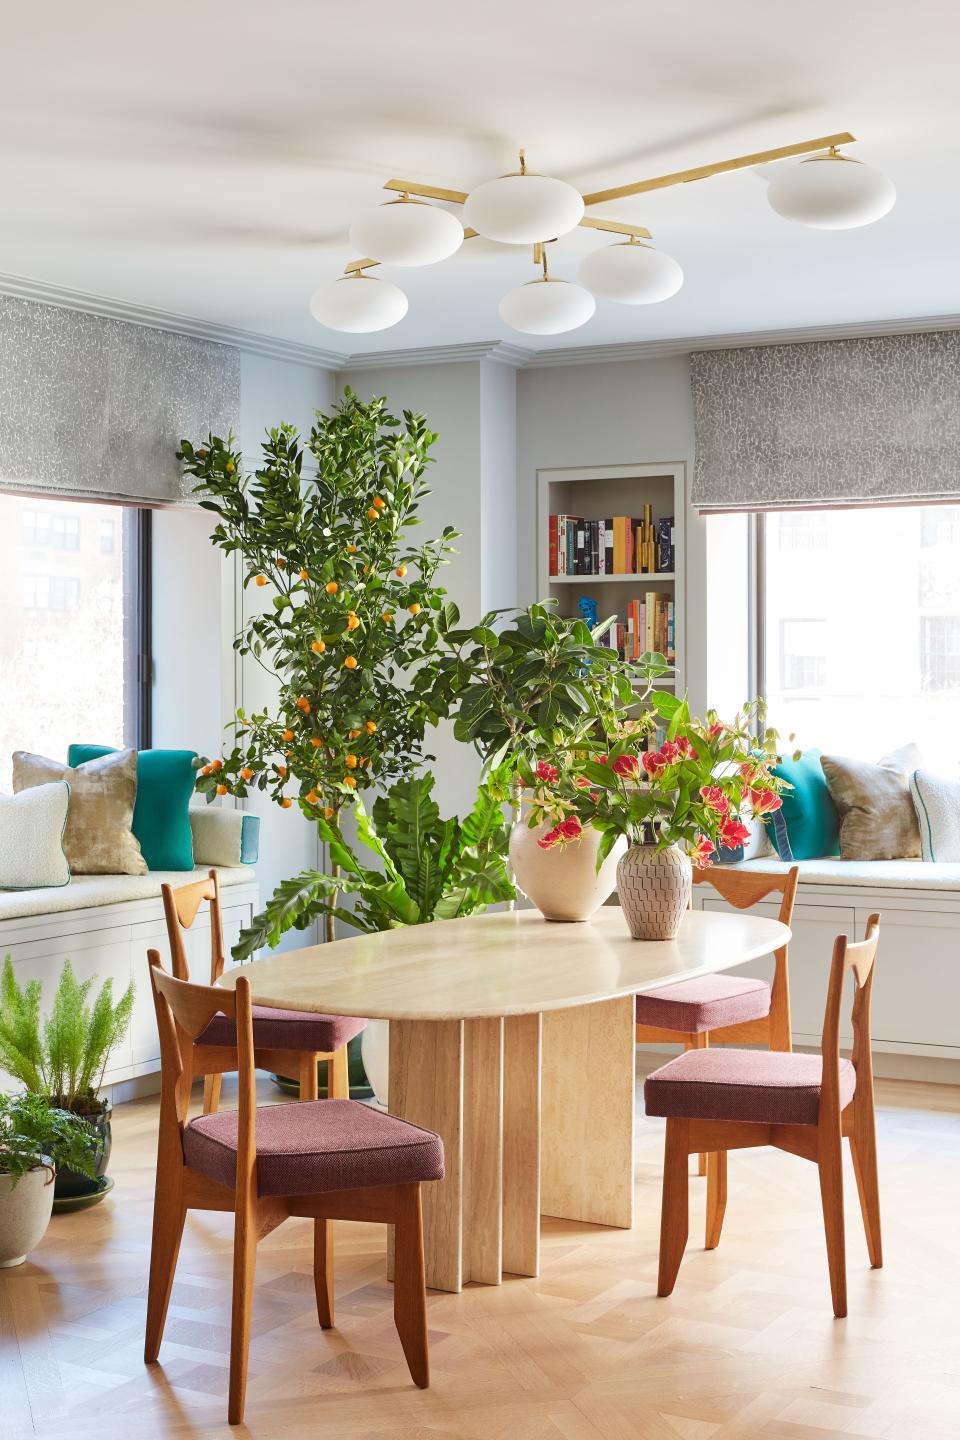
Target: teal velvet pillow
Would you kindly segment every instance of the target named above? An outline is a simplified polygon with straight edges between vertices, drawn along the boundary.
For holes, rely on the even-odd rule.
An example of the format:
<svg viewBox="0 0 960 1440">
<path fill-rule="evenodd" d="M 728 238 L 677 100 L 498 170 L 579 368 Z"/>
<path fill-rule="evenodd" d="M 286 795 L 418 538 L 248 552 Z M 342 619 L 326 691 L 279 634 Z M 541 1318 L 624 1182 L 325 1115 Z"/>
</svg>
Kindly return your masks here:
<svg viewBox="0 0 960 1440">
<path fill-rule="evenodd" d="M 192 832 L 188 808 L 195 787 L 194 752 L 185 750 L 144 750 L 137 753 L 137 794 L 131 827 L 150 870 L 188 871 L 194 868 Z M 69 747 L 68 765 L 75 766 L 113 752 L 115 747 L 74 744 Z"/>
<path fill-rule="evenodd" d="M 781 809 L 772 814 L 770 829 L 772 839 L 780 859 L 787 861 L 831 857 L 839 854 L 839 816 L 831 797 L 821 765 L 821 750 L 804 751 L 799 760 L 787 760 L 774 768 L 773 773 L 788 782 L 793 788 L 783 792 Z"/>
</svg>

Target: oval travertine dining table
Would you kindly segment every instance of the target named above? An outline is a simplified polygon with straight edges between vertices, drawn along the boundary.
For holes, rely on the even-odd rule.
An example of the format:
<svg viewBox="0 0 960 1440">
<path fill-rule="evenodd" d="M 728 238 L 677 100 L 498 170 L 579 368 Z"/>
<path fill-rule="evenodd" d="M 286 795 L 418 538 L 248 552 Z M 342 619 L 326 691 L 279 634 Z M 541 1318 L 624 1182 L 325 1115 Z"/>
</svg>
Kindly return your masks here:
<svg viewBox="0 0 960 1440">
<path fill-rule="evenodd" d="M 791 931 L 777 920 L 746 914 L 688 910 L 675 941 L 633 941 L 618 906 L 605 906 L 586 924 L 550 924 L 534 910 L 487 914 L 377 933 L 277 954 L 226 972 L 219 983 L 230 987 L 244 973 L 258 1005 L 390 1020 L 389 1111 L 441 1134 L 446 1150 L 446 1177 L 424 1188 L 424 1234 L 428 1287 L 457 1292 L 466 1281 L 498 1284 L 503 1273 L 538 1274 L 540 1214 L 624 1228 L 632 1226 L 634 1197 L 635 995 L 669 983 L 727 969 L 768 954 L 789 940 Z"/>
</svg>

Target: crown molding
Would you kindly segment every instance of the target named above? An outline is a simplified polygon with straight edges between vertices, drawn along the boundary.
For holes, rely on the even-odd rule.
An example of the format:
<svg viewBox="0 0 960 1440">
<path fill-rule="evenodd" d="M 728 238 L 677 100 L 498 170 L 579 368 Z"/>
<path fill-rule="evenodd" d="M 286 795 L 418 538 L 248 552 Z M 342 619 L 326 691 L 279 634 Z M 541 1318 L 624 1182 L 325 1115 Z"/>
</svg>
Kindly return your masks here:
<svg viewBox="0 0 960 1440">
<path fill-rule="evenodd" d="M 92 293 L 75 290 L 26 277 L 0 272 L 0 294 L 91 314 L 231 346 L 246 353 L 332 372 L 359 372 L 406 366 L 459 363 L 487 360 L 518 370 L 647 360 L 706 351 L 960 329 L 960 314 L 896 318 L 835 324 L 552 349 L 538 351 L 496 340 L 352 354 L 345 354 Z"/>
<path fill-rule="evenodd" d="M 610 363 L 686 355 L 696 352 L 724 349 L 791 344 L 960 329 L 960 314 L 943 315 L 845 323 L 752 332 L 743 332 L 581 347 L 565 347 L 533 353 L 523 368 L 533 369 L 575 365 Z"/>
<path fill-rule="evenodd" d="M 522 368 L 534 358 L 535 352 L 503 342 L 493 340 L 486 341 L 353 354 L 345 358 L 342 369 L 357 372 L 405 366 L 457 363 L 485 360 L 490 360 L 516 368 Z"/>
<path fill-rule="evenodd" d="M 347 357 L 339 353 L 236 328 L 114 298 L 75 290 L 26 277 L 0 272 L 0 294 L 35 302 L 65 308 L 172 333 L 185 335 L 229 346 L 251 354 L 331 371 L 342 370 Z"/>
</svg>

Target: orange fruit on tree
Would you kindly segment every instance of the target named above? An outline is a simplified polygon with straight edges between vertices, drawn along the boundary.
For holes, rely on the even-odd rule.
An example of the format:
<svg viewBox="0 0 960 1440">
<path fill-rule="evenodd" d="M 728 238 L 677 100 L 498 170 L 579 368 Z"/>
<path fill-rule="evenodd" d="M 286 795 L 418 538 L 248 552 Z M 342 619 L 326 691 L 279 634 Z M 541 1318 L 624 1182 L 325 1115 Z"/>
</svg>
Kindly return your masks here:
<svg viewBox="0 0 960 1440">
<path fill-rule="evenodd" d="M 311 744 L 314 748 L 318 749 L 322 747 L 324 742 L 321 737 L 315 736 L 311 736 Z"/>
<path fill-rule="evenodd" d="M 232 460 L 227 462 L 225 466 L 225 470 L 227 474 L 231 474 L 235 473 L 236 469 L 235 463 Z"/>
<path fill-rule="evenodd" d="M 212 767 L 210 764 L 207 764 L 202 767 L 200 772 L 202 776 L 206 776 L 211 773 Z"/>
<path fill-rule="evenodd" d="M 367 764 L 367 757 L 359 757 L 358 763 L 361 768 Z"/>
<path fill-rule="evenodd" d="M 293 730 L 289 729 L 285 729 L 282 733 L 282 740 L 288 743 L 293 741 L 295 737 Z"/>
<path fill-rule="evenodd" d="M 378 510 L 384 509 L 385 501 L 380 497 L 378 496 L 373 499 L 372 505 Z"/>
<path fill-rule="evenodd" d="M 245 781 L 252 780 L 254 772 L 248 765 L 240 771 L 240 776 Z"/>
<path fill-rule="evenodd" d="M 348 738 L 352 740 L 357 738 L 362 734 L 361 730 L 357 729 L 350 729 L 348 733 Z"/>
<path fill-rule="evenodd" d="M 293 802 L 289 797 L 283 797 L 280 802 L 281 807 L 285 809 L 290 808 Z"/>
<path fill-rule="evenodd" d="M 297 707 L 305 714 L 309 713 L 311 708 L 309 700 L 304 696 L 300 696 L 296 703 Z"/>
<path fill-rule="evenodd" d="M 287 766 L 283 764 L 277 764 L 276 769 L 278 774 L 281 778 L 285 778 L 287 774 Z"/>
<path fill-rule="evenodd" d="M 304 581 L 305 581 L 309 578 L 307 569 L 301 569 L 299 572 L 299 578 Z"/>
<path fill-rule="evenodd" d="M 356 554 L 358 550 L 357 545 L 352 543 L 347 545 L 347 553 L 350 555 Z"/>
<path fill-rule="evenodd" d="M 312 651 L 318 654 L 324 654 L 326 647 L 324 640 L 315 640 L 311 645 Z"/>
<path fill-rule="evenodd" d="M 358 662 L 356 657 L 352 655 L 348 655 L 344 660 L 343 664 L 344 668 L 351 670 L 357 669 Z"/>
<path fill-rule="evenodd" d="M 277 557 L 276 564 L 278 568 L 283 569 L 286 567 L 286 563 L 285 559 L 281 557 Z"/>
<path fill-rule="evenodd" d="M 222 759 L 217 759 L 212 762 L 212 766 L 211 768 L 215 771 L 219 771 L 223 769 L 223 763 Z"/>
<path fill-rule="evenodd" d="M 267 583 L 267 577 L 259 573 L 255 578 L 255 584 L 259 587 L 264 587 Z"/>
<path fill-rule="evenodd" d="M 318 803 L 319 797 L 312 789 L 306 797 L 307 803 L 312 804 Z"/>
<path fill-rule="evenodd" d="M 371 720 L 367 720 L 364 727 L 368 735 L 373 735 L 377 730 L 377 724 Z"/>
<path fill-rule="evenodd" d="M 217 795 L 224 795 L 228 793 L 227 786 L 221 783 L 217 785 L 216 790 Z"/>
<path fill-rule="evenodd" d="M 355 788 L 357 783 L 355 777 L 349 774 L 344 777 L 342 784 L 343 783 L 350 788 Z"/>
<path fill-rule="evenodd" d="M 326 819 L 332 818 L 334 814 L 333 807 L 327 806 L 324 809 L 324 815 Z"/>
<path fill-rule="evenodd" d="M 206 458 L 208 453 L 207 450 L 202 448 L 197 451 L 198 458 L 202 459 Z"/>
<path fill-rule="evenodd" d="M 379 517 L 378 510 L 372 508 L 368 508 L 367 515 L 368 519 L 372 521 L 376 521 Z"/>
<path fill-rule="evenodd" d="M 406 576 L 408 568 L 404 563 L 396 568 L 395 573 L 397 577 L 402 578 Z"/>
<path fill-rule="evenodd" d="M 382 620 L 386 623 L 391 622 L 394 618 L 393 613 L 388 611 L 384 611 L 382 615 Z"/>
<path fill-rule="evenodd" d="M 337 593 L 339 589 L 338 583 L 332 580 L 326 583 L 325 588 L 326 593 L 333 595 Z"/>
<path fill-rule="evenodd" d="M 347 621 L 347 628 L 348 632 L 351 632 L 360 626 L 360 621 L 353 611 L 348 612 Z"/>
<path fill-rule="evenodd" d="M 345 759 L 345 763 L 348 769 L 355 769 L 357 766 L 357 756 L 351 753 L 346 755 Z"/>
<path fill-rule="evenodd" d="M 418 602 L 414 602 L 409 607 L 409 612 L 412 616 L 416 616 L 420 613 L 421 607 Z"/>
</svg>

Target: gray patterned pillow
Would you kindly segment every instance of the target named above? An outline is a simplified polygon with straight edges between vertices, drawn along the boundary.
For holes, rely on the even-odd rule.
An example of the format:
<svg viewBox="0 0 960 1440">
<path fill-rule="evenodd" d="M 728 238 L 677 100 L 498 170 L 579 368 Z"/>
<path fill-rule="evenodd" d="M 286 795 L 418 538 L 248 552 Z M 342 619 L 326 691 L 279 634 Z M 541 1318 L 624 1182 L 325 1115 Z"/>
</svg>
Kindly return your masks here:
<svg viewBox="0 0 960 1440">
<path fill-rule="evenodd" d="M 13 756 L 13 786 L 15 793 L 54 781 L 66 781 L 70 788 L 69 808 L 63 838 L 63 848 L 72 874 L 147 874 L 147 867 L 131 828 L 137 783 L 137 751 L 128 748 L 74 767 L 26 752 L 15 752 Z"/>
<path fill-rule="evenodd" d="M 914 746 L 906 746 L 875 764 L 836 756 L 821 756 L 821 764 L 832 799 L 840 816 L 840 853 L 843 860 L 864 861 L 919 857 L 921 853 L 920 832 L 909 786 L 909 773 L 919 758 Z"/>
</svg>

